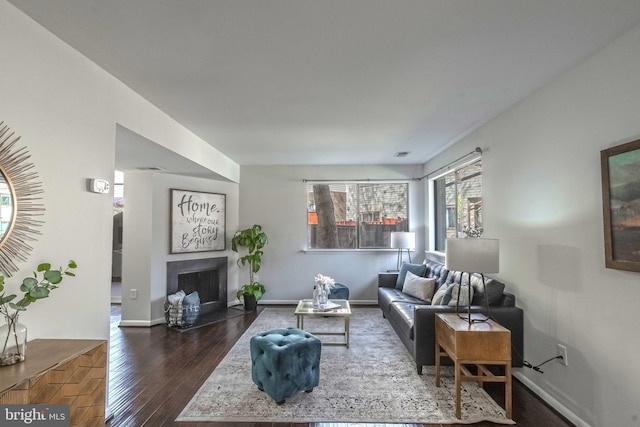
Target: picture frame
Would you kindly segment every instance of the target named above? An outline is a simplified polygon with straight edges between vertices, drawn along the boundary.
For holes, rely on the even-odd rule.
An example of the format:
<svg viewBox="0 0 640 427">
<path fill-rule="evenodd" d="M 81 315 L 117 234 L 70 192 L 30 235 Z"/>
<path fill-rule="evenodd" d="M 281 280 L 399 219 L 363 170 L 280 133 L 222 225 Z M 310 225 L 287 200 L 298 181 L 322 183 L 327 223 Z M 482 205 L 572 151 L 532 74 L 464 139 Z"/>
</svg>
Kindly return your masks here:
<svg viewBox="0 0 640 427">
<path fill-rule="evenodd" d="M 605 264 L 607 268 L 640 272 L 640 139 L 606 149 L 601 151 L 601 162 L 603 213 L 605 254 Z"/>
<path fill-rule="evenodd" d="M 170 253 L 182 253 L 212 251 L 222 251 L 226 249 L 226 194 L 176 189 L 170 189 Z"/>
</svg>

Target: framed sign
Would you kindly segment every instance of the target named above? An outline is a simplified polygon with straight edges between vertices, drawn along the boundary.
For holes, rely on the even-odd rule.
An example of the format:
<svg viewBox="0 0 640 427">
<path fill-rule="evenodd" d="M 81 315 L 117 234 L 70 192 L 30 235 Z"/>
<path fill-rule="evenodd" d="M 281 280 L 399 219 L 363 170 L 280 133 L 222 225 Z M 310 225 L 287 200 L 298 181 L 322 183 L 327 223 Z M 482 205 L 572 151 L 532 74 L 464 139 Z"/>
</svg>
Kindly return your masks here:
<svg viewBox="0 0 640 427">
<path fill-rule="evenodd" d="M 605 251 L 605 263 L 607 268 L 634 271 L 640 272 L 640 140 L 601 150 L 601 163 Z"/>
<path fill-rule="evenodd" d="M 226 195 L 222 194 L 171 189 L 170 201 L 171 205 L 170 233 L 171 237 L 171 253 L 178 253 L 225 250 L 225 227 Z"/>
</svg>

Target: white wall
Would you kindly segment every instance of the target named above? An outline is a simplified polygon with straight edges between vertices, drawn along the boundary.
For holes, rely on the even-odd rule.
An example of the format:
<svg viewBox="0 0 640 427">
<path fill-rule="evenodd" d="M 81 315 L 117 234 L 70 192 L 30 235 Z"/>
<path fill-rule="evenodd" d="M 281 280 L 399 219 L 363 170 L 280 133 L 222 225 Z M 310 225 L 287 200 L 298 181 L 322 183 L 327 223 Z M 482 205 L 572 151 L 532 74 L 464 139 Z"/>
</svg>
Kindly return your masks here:
<svg viewBox="0 0 640 427">
<path fill-rule="evenodd" d="M 393 250 L 379 251 L 352 251 L 323 253 L 313 252 L 303 253 L 307 243 L 306 212 L 306 184 L 302 179 L 331 179 L 338 180 L 361 179 L 409 179 L 421 176 L 422 168 L 414 166 L 242 166 L 241 171 L 240 198 L 240 228 L 261 224 L 269 237 L 269 245 L 265 248 L 262 268 L 259 273 L 260 281 L 265 284 L 267 291 L 260 303 L 295 302 L 302 298 L 311 298 L 315 276 L 321 272 L 350 287 L 350 301 L 358 303 L 377 303 L 377 273 L 396 267 L 397 251 Z M 411 231 L 416 231 L 418 235 L 424 234 L 424 204 L 422 182 L 410 182 L 409 224 Z M 411 260 L 422 262 L 424 245 L 422 239 L 417 239 L 417 248 Z M 240 277 L 241 282 L 248 280 L 248 271 L 244 268 Z"/>
<path fill-rule="evenodd" d="M 518 305 L 525 310 L 525 358 L 535 365 L 555 355 L 557 342 L 568 346 L 568 368 L 556 362 L 545 365 L 542 374 L 526 369 L 520 370 L 519 377 L 579 424 L 598 426 L 640 426 L 640 371 L 636 363 L 640 350 L 638 303 L 640 299 L 640 273 L 605 269 L 600 164 L 600 150 L 640 138 L 640 27 L 636 27 L 621 38 L 456 145 L 450 150 L 426 165 L 426 173 L 479 146 L 483 149 L 483 175 L 485 236 L 499 238 L 501 242 L 501 271 L 499 276 L 517 296 Z"/>
<path fill-rule="evenodd" d="M 125 174 L 125 198 L 123 252 L 122 313 L 121 326 L 147 326 L 164 323 L 163 303 L 166 297 L 166 262 L 228 256 L 228 290 L 227 301 L 231 305 L 237 302 L 235 294 L 238 277 L 235 261 L 238 255 L 230 250 L 230 238 L 238 226 L 239 187 L 236 183 L 148 172 L 133 172 Z M 170 192 L 171 188 L 178 189 L 226 194 L 226 250 L 176 254 L 170 254 Z M 137 289 L 138 298 L 134 300 L 130 298 L 130 289 Z"/>
<path fill-rule="evenodd" d="M 120 123 L 143 136 L 187 157 L 228 179 L 238 181 L 239 167 L 151 104 L 44 29 L 4 0 L 0 0 L 0 34 L 3 62 L 0 72 L 0 121 L 4 120 L 22 138 L 20 142 L 28 147 L 44 187 L 45 222 L 27 262 L 17 262 L 21 271 L 7 281 L 7 292 L 17 293 L 22 278 L 31 273 L 38 263 L 49 260 L 55 265 L 65 264 L 69 258 L 75 259 L 79 265 L 76 278 L 65 280 L 49 299 L 35 303 L 20 318 L 29 328 L 29 338 L 109 338 L 109 319 L 112 231 L 112 196 L 89 193 L 86 189 L 86 178 L 102 178 L 113 181 L 116 123 Z"/>
</svg>

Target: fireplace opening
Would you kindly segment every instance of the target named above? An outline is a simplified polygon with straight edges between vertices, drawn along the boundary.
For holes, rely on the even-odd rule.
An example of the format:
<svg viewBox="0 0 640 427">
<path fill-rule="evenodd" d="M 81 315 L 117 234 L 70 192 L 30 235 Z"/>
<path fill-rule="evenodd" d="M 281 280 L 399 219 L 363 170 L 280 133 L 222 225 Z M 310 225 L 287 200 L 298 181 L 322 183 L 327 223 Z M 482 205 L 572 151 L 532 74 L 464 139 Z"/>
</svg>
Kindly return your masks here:
<svg viewBox="0 0 640 427">
<path fill-rule="evenodd" d="M 219 301 L 218 270 L 207 270 L 205 271 L 178 273 L 178 290 L 183 290 L 187 295 L 197 290 L 201 303 L 205 303 L 215 301 Z"/>
<path fill-rule="evenodd" d="M 183 290 L 187 294 L 197 291 L 200 298 L 200 316 L 205 316 L 208 314 L 223 311 L 227 309 L 227 257 L 219 257 L 215 258 L 210 258 L 191 260 L 175 261 L 167 263 L 167 295 Z"/>
</svg>

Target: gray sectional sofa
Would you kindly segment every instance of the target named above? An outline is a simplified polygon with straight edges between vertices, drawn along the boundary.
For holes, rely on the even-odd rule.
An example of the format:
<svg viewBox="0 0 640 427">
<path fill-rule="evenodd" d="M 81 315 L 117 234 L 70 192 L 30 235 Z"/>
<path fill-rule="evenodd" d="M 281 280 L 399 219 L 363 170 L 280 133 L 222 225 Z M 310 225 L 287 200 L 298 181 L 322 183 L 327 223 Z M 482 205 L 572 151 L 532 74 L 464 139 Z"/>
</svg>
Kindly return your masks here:
<svg viewBox="0 0 640 427">
<path fill-rule="evenodd" d="M 383 315 L 390 323 L 399 337 L 415 360 L 418 374 L 422 374 L 422 366 L 427 365 L 435 365 L 435 313 L 456 312 L 456 305 L 431 305 L 431 301 L 420 299 L 402 292 L 403 278 L 399 281 L 399 273 L 380 273 L 378 279 L 378 303 Z M 474 294 L 471 305 L 471 313 L 487 313 L 484 301 L 489 301 L 489 313 L 491 318 L 511 331 L 512 345 L 512 366 L 520 368 L 523 364 L 523 310 L 517 307 L 514 295 L 504 291 L 504 284 L 496 280 L 485 277 L 486 295 L 483 290 L 481 276 L 473 273 L 471 278 Z M 421 269 L 415 265 L 403 265 L 400 275 L 407 269 L 424 273 L 420 275 L 429 278 L 434 278 L 436 291 L 444 285 L 446 290 L 451 283 L 460 283 L 461 273 L 456 271 L 449 271 L 437 260 L 428 259 Z M 460 307 L 460 312 L 467 314 L 467 307 Z M 468 283 L 468 276 L 465 272 L 463 284 Z"/>
</svg>

